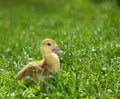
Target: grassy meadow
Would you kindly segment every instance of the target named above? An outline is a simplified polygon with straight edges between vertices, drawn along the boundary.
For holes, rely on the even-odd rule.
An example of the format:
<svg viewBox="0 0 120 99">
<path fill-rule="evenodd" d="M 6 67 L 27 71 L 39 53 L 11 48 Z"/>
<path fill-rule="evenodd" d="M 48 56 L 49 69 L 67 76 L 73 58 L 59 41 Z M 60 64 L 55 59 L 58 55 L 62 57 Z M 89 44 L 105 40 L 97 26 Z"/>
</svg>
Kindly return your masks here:
<svg viewBox="0 0 120 99">
<path fill-rule="evenodd" d="M 0 0 L 0 99 L 57 99 L 120 99 L 120 8 L 117 4 L 115 0 L 52 0 Z M 53 73 L 51 78 L 45 80 L 45 86 L 41 86 L 37 84 L 25 84 L 25 80 L 15 80 L 14 78 L 17 72 L 26 64 L 31 60 L 40 60 L 42 57 L 40 51 L 40 45 L 41 41 L 46 38 L 51 38 L 55 40 L 60 48 L 66 53 L 63 55 L 59 55 L 60 60 L 61 64 L 61 68 L 58 74 Z"/>
</svg>

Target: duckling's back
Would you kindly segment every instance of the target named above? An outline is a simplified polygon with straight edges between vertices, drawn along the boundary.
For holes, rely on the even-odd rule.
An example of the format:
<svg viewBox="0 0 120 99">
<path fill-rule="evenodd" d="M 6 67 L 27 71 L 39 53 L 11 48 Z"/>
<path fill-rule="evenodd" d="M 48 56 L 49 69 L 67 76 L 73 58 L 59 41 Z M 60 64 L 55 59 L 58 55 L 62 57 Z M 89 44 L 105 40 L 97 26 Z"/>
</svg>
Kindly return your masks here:
<svg viewBox="0 0 120 99">
<path fill-rule="evenodd" d="M 32 77 L 38 76 L 36 75 L 39 74 L 43 72 L 45 68 L 44 64 L 44 60 L 40 60 L 42 61 L 36 61 L 30 62 L 21 69 L 18 73 L 15 78 L 17 79 L 21 79 L 27 77 L 27 76 Z"/>
</svg>

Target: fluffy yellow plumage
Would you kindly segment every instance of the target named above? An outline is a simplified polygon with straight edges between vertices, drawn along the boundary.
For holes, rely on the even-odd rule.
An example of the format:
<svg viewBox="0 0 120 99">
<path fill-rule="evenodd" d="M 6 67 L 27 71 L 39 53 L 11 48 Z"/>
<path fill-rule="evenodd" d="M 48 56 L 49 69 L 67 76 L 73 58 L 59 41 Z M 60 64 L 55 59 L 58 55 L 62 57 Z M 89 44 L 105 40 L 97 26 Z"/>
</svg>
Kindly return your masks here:
<svg viewBox="0 0 120 99">
<path fill-rule="evenodd" d="M 63 51 L 58 48 L 57 45 L 54 40 L 50 39 L 46 39 L 42 41 L 41 47 L 41 51 L 43 59 L 39 61 L 34 61 L 30 62 L 21 69 L 17 74 L 15 78 L 18 79 L 27 78 L 25 77 L 35 78 L 43 80 L 44 77 L 50 73 L 48 72 L 57 72 L 60 68 L 60 64 L 59 59 L 57 55 L 58 54 L 63 54 Z"/>
</svg>

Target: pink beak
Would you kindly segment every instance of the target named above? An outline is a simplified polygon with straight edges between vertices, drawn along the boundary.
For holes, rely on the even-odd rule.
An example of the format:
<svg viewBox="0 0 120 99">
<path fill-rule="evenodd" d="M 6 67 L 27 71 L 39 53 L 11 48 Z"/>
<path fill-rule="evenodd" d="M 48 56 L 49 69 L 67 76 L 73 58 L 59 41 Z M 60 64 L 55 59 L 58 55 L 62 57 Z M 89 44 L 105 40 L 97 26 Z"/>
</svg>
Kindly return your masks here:
<svg viewBox="0 0 120 99">
<path fill-rule="evenodd" d="M 53 52 L 59 54 L 63 54 L 64 52 L 55 45 L 53 49 L 52 50 Z"/>
</svg>

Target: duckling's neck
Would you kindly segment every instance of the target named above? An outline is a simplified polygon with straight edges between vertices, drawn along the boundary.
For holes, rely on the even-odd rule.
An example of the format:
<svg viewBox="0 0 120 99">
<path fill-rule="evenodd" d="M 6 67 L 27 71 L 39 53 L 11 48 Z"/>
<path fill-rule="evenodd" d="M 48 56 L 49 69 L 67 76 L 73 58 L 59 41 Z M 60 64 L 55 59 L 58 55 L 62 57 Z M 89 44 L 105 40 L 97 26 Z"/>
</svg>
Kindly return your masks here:
<svg viewBox="0 0 120 99">
<path fill-rule="evenodd" d="M 53 71 L 57 72 L 60 68 L 60 64 L 58 56 L 54 53 L 50 53 L 43 55 L 44 60 L 45 58 L 45 65 L 47 65 L 47 69 L 51 72 Z"/>
</svg>

